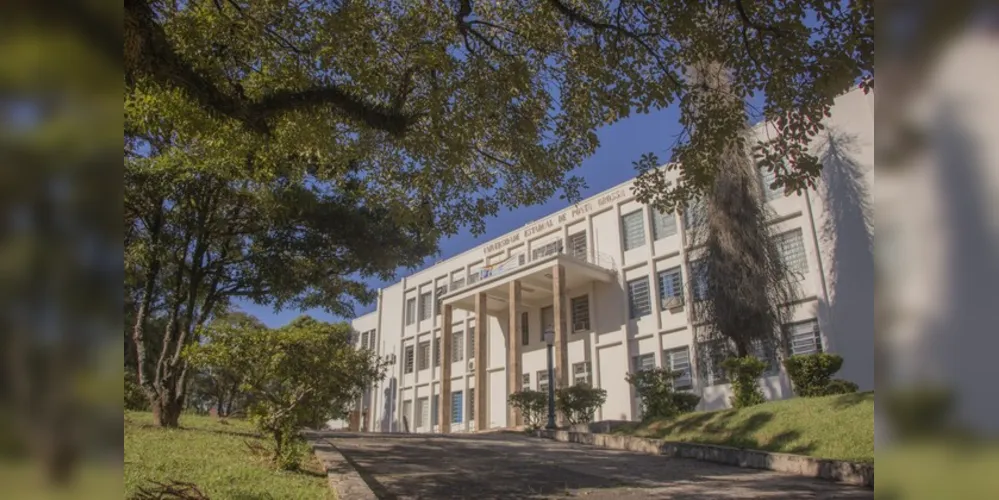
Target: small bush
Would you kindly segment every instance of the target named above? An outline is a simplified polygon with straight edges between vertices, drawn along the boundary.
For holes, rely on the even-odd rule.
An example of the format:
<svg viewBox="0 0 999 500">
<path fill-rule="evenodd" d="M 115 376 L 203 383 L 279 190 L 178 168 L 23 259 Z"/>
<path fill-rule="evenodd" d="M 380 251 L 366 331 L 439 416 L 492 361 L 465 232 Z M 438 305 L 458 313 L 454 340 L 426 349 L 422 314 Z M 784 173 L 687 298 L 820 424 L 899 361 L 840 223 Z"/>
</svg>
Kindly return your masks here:
<svg viewBox="0 0 999 500">
<path fill-rule="evenodd" d="M 767 367 L 766 363 L 753 356 L 746 356 L 726 359 L 721 365 L 730 376 L 733 393 L 731 403 L 734 408 L 743 408 L 760 404 L 766 401 L 758 381 Z"/>
<path fill-rule="evenodd" d="M 633 386 L 641 401 L 643 420 L 673 418 L 681 414 L 693 411 L 700 401 L 700 397 L 693 394 L 674 391 L 674 380 L 683 373 L 660 368 L 655 368 L 631 373 L 626 376 L 627 382 Z"/>
<path fill-rule="evenodd" d="M 826 387 L 825 394 L 827 395 L 831 395 L 855 393 L 859 390 L 859 386 L 856 383 L 842 379 L 832 379 Z"/>
<path fill-rule="evenodd" d="M 701 401 L 701 397 L 695 394 L 683 392 L 678 392 L 673 394 L 674 405 L 677 411 L 677 414 L 683 414 L 693 412 Z"/>
<path fill-rule="evenodd" d="M 508 403 L 513 407 L 519 410 L 527 427 L 532 430 L 540 428 L 542 423 L 547 416 L 548 402 L 548 394 L 530 389 L 526 389 L 519 392 L 511 394 L 508 398 Z"/>
<path fill-rule="evenodd" d="M 556 410 L 561 413 L 570 425 L 591 422 L 597 409 L 606 402 L 607 390 L 600 388 L 596 388 L 584 383 L 564 388 L 556 388 Z"/>
<path fill-rule="evenodd" d="M 858 389 L 857 385 L 851 382 L 839 379 L 832 379 L 833 375 L 842 367 L 843 359 L 840 355 L 824 353 L 815 353 L 806 355 L 791 356 L 784 363 L 796 394 L 803 397 L 815 397 L 856 392 Z"/>
</svg>

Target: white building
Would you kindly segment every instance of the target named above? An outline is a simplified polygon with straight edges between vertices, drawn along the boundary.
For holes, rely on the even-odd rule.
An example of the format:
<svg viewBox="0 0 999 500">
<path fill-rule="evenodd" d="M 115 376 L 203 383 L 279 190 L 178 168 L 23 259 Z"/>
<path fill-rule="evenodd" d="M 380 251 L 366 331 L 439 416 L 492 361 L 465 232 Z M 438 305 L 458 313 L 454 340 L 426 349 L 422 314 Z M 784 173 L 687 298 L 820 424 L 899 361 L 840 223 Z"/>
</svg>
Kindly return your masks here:
<svg viewBox="0 0 999 500">
<path fill-rule="evenodd" d="M 506 397 L 522 387 L 544 389 L 548 383 L 544 330 L 555 331 L 556 377 L 562 385 L 584 380 L 607 390 L 607 403 L 597 412 L 596 420 L 639 418 L 639 404 L 624 376 L 631 370 L 660 365 L 689 372 L 680 382 L 702 396 L 701 409 L 727 407 L 730 386 L 712 375 L 698 377 L 697 321 L 689 306 L 699 292 L 695 282 L 691 287 L 691 269 L 699 251 L 687 232 L 690 217 L 660 213 L 634 200 L 629 181 L 380 289 L 376 310 L 353 320 L 357 343 L 395 360 L 386 379 L 363 396 L 360 428 L 372 431 L 457 432 L 516 425 Z M 828 134 L 814 145 L 825 165 L 822 181 L 806 194 L 789 196 L 766 190 L 787 263 L 799 273 L 801 298 L 789 327 L 795 352 L 825 351 L 842 354 L 846 360 L 839 376 L 858 383 L 862 390 L 873 389 L 873 258 L 865 188 L 873 183 L 873 97 L 858 90 L 839 97 L 826 124 Z M 778 364 L 760 381 L 768 398 L 792 396 L 786 375 Z"/>
</svg>

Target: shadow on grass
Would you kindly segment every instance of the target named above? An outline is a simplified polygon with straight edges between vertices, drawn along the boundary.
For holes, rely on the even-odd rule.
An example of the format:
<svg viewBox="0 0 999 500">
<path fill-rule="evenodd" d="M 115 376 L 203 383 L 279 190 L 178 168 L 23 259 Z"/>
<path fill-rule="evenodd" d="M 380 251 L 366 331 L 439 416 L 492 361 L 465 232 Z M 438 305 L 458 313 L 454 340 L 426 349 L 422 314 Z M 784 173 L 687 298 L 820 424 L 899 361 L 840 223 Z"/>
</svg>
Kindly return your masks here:
<svg viewBox="0 0 999 500">
<path fill-rule="evenodd" d="M 646 436 L 669 440 L 673 436 L 684 441 L 774 452 L 801 454 L 808 455 L 816 450 L 815 442 L 795 444 L 801 437 L 801 433 L 794 430 L 785 431 L 763 442 L 753 435 L 774 418 L 772 412 L 762 412 L 754 414 L 744 420 L 737 423 L 732 421 L 738 412 L 731 410 L 700 414 L 679 420 L 651 424 Z M 698 437 L 691 439 L 692 434 Z"/>
<path fill-rule="evenodd" d="M 853 393 L 841 395 L 835 398 L 832 404 L 832 407 L 837 410 L 845 409 L 862 403 L 866 401 L 874 401 L 874 392 L 859 392 L 857 393 Z"/>
</svg>

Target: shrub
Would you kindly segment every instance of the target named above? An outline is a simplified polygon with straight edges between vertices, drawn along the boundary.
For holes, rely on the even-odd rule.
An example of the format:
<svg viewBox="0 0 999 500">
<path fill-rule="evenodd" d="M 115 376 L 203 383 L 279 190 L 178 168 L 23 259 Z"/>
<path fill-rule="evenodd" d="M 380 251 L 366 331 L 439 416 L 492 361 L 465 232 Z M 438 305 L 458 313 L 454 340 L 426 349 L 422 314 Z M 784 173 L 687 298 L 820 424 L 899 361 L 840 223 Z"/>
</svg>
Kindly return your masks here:
<svg viewBox="0 0 999 500">
<path fill-rule="evenodd" d="M 511 406 L 519 410 L 527 427 L 532 430 L 540 428 L 543 420 L 547 418 L 548 394 L 530 389 L 526 389 L 509 395 L 508 402 Z"/>
<path fill-rule="evenodd" d="M 832 376 L 840 369 L 843 363 L 843 357 L 834 354 L 820 353 L 792 356 L 783 362 L 798 396 L 809 397 L 816 397 L 828 395 L 856 392 L 858 388 L 854 383 L 839 379 L 833 380 Z"/>
<path fill-rule="evenodd" d="M 136 374 L 131 369 L 126 369 L 124 375 L 124 407 L 126 410 L 139 411 L 149 411 L 149 401 L 146 395 L 138 383 Z"/>
<path fill-rule="evenodd" d="M 596 409 L 606 403 L 607 390 L 600 388 L 595 388 L 586 383 L 582 383 L 568 387 L 556 389 L 556 410 L 561 413 L 570 425 L 592 422 Z"/>
<path fill-rule="evenodd" d="M 766 363 L 753 356 L 728 358 L 721 364 L 730 377 L 733 393 L 731 403 L 734 408 L 743 408 L 760 404 L 765 402 L 765 398 L 758 381 L 767 367 Z"/>
<path fill-rule="evenodd" d="M 827 395 L 831 395 L 855 393 L 859 390 L 859 386 L 853 382 L 841 379 L 832 379 L 826 387 L 825 394 Z"/>
<path fill-rule="evenodd" d="M 626 376 L 626 380 L 633 386 L 641 401 L 643 420 L 666 418 L 673 418 L 681 414 L 693 411 L 699 402 L 701 397 L 687 393 L 674 391 L 674 380 L 683 373 L 660 368 L 656 368 L 631 373 Z"/>
</svg>

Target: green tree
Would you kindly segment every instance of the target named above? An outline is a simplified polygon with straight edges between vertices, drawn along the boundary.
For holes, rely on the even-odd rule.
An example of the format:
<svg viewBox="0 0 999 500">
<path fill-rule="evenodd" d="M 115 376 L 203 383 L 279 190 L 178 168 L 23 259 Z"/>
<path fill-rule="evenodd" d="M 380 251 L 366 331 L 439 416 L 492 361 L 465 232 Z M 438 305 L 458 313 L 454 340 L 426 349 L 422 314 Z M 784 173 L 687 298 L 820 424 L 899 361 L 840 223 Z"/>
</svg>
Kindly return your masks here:
<svg viewBox="0 0 999 500">
<path fill-rule="evenodd" d="M 241 388 L 244 374 L 232 369 L 232 362 L 199 368 L 189 389 L 191 398 L 197 392 L 202 406 L 206 411 L 214 406 L 219 417 L 229 416 L 238 406 L 245 403 L 246 395 Z M 216 342 L 225 337 L 244 334 L 251 330 L 265 330 L 266 326 L 253 316 L 239 311 L 232 311 L 219 316 L 206 325 L 204 331 L 209 332 L 202 337 Z M 237 357 L 242 354 L 234 351 L 229 354 Z"/>
<path fill-rule="evenodd" d="M 529 429 L 537 429 L 541 427 L 543 421 L 547 418 L 548 404 L 548 394 L 543 392 L 529 389 L 525 389 L 508 396 L 508 403 L 513 407 L 519 410 L 523 418 L 526 425 Z"/>
<path fill-rule="evenodd" d="M 132 302 L 136 304 L 132 329 L 138 382 L 148 397 L 158 425 L 176 426 L 185 401 L 189 371 L 181 353 L 184 347 L 196 341 L 203 324 L 226 311 L 234 297 L 276 307 L 323 308 L 341 315 L 351 314 L 351 300 L 370 301 L 374 295 L 361 282 L 370 275 L 388 279 L 398 266 L 414 266 L 436 249 L 437 236 L 428 207 L 371 194 L 360 179 L 322 180 L 308 174 L 316 165 L 291 157 L 280 172 L 246 176 L 259 156 L 250 155 L 240 161 L 203 156 L 195 144 L 176 144 L 150 135 L 146 152 L 129 152 L 125 162 L 126 273 L 135 279 Z"/>
<path fill-rule="evenodd" d="M 795 190 L 815 180 L 819 164 L 805 149 L 834 98 L 859 82 L 871 86 L 873 66 L 873 4 L 872 0 L 775 2 L 665 0 L 608 2 L 563 0 L 408 2 L 363 0 L 310 3 L 288 2 L 127 0 L 125 4 L 124 54 L 127 110 L 177 122 L 183 136 L 203 138 L 203 148 L 233 152 L 265 140 L 275 158 L 305 152 L 344 167 L 353 162 L 366 171 L 406 178 L 414 190 L 438 195 L 440 203 L 492 212 L 511 199 L 523 204 L 546 199 L 561 186 L 572 195 L 579 183 L 562 184 L 566 173 L 597 148 L 596 128 L 636 113 L 679 104 L 685 132 L 678 137 L 669 162 L 679 166 L 681 182 L 667 188 L 657 170 L 644 170 L 642 185 L 678 203 L 710 187 L 728 128 L 716 126 L 742 117 L 729 109 L 698 106 L 698 89 L 682 77 L 688 66 L 712 58 L 727 67 L 734 77 L 728 93 L 746 104 L 756 94 L 764 95 L 762 107 L 751 108 L 757 116 L 777 120 L 781 133 L 754 147 L 781 184 Z"/>
<path fill-rule="evenodd" d="M 566 421 L 571 425 L 592 422 L 596 411 L 606 402 L 607 390 L 600 388 L 595 388 L 586 383 L 582 383 L 563 388 L 556 388 L 556 410 L 563 415 Z"/>
<path fill-rule="evenodd" d="M 693 411 L 700 401 L 700 397 L 689 393 L 675 391 L 675 380 L 684 373 L 663 368 L 652 368 L 626 374 L 626 381 L 632 385 L 641 402 L 642 408 L 642 416 L 644 420 L 655 419 L 669 419 L 681 414 Z"/>
<path fill-rule="evenodd" d="M 301 441 L 300 430 L 317 422 L 344 415 L 365 387 L 384 377 L 385 364 L 368 350 L 355 350 L 349 341 L 351 332 L 350 325 L 323 323 L 304 315 L 284 327 L 272 330 L 249 325 L 245 328 L 208 328 L 203 331 L 204 342 L 187 346 L 184 357 L 198 368 L 241 374 L 241 388 L 249 394 L 248 413 L 260 430 L 274 438 L 275 458 L 283 467 L 292 468 L 298 464 Z"/>
</svg>

